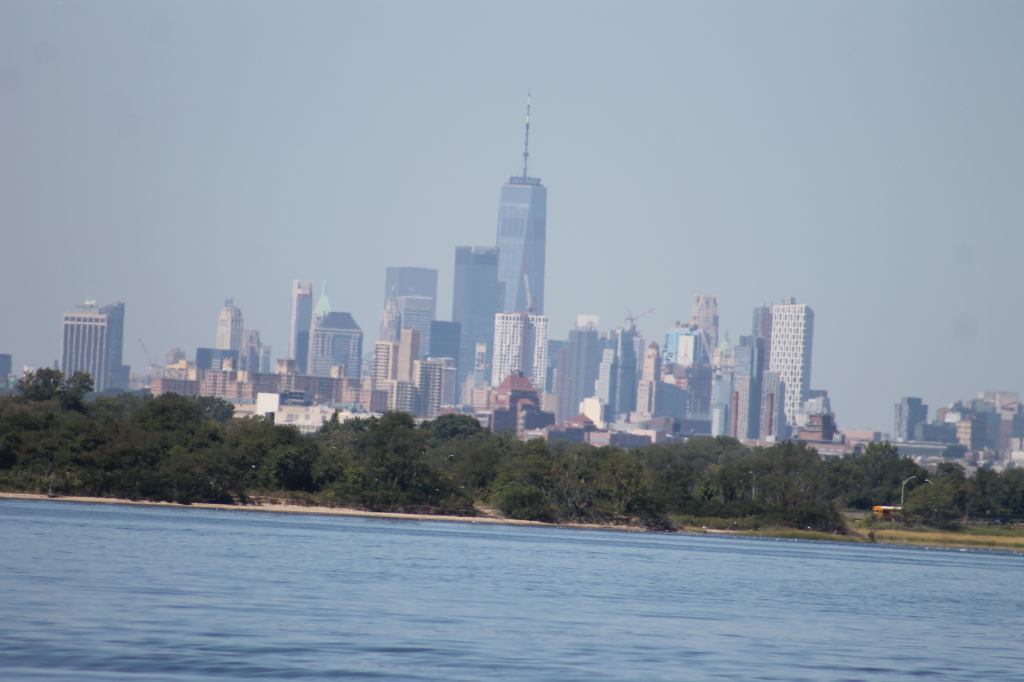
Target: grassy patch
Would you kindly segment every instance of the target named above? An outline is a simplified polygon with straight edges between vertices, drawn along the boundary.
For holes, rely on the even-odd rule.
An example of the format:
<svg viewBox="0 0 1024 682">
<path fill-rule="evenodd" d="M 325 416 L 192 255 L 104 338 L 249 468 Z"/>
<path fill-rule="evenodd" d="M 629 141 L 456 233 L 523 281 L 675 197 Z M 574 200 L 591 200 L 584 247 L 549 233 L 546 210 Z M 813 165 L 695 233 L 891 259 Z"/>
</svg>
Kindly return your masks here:
<svg viewBox="0 0 1024 682">
<path fill-rule="evenodd" d="M 1015 534 L 997 534 L 989 532 L 989 529 L 969 529 L 954 531 L 940 531 L 893 529 L 874 529 L 875 539 L 880 542 L 951 547 L 983 547 L 1008 550 L 1024 550 L 1024 534 L 1019 531 Z"/>
</svg>

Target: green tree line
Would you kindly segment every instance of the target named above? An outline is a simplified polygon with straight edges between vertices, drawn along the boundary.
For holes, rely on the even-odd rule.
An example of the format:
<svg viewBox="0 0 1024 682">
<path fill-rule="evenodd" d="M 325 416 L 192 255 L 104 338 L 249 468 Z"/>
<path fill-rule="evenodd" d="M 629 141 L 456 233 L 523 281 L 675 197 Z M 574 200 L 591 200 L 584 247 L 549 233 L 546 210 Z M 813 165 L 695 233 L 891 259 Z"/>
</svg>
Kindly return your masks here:
<svg viewBox="0 0 1024 682">
<path fill-rule="evenodd" d="M 234 419 L 232 404 L 213 398 L 192 398 L 169 394 L 154 398 L 128 394 L 87 400 L 92 384 L 86 375 L 66 377 L 56 370 L 42 369 L 21 379 L 16 395 L 0 397 L 0 490 L 167 501 L 241 503 L 265 496 L 371 510 L 474 515 L 479 505 L 494 507 L 510 518 L 601 523 L 641 523 L 654 528 L 670 528 L 674 517 L 711 518 L 830 531 L 843 531 L 842 511 L 898 502 L 902 482 L 907 480 L 907 521 L 945 527 L 967 519 L 1024 519 L 1024 470 L 980 471 L 969 477 L 956 464 L 945 464 L 928 473 L 887 443 L 869 445 L 863 455 L 826 461 L 800 441 L 750 448 L 731 438 L 702 438 L 636 449 L 527 442 L 485 430 L 471 417 L 451 414 L 418 424 L 404 412 L 328 423 L 312 435 L 259 418 Z"/>
</svg>

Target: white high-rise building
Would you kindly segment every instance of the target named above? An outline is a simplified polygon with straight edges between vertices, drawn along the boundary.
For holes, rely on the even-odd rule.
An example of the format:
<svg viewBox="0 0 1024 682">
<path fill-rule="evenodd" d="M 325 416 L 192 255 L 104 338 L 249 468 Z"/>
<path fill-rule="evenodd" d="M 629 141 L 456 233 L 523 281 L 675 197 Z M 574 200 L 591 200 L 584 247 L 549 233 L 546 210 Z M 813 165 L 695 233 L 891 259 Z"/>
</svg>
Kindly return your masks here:
<svg viewBox="0 0 1024 682">
<path fill-rule="evenodd" d="M 65 313 L 63 321 L 62 354 L 61 369 L 68 377 L 77 372 L 87 373 L 92 377 L 95 389 L 100 392 L 105 389 L 106 372 L 108 320 L 106 315 L 100 312 L 93 301 L 86 301 L 74 313 Z"/>
<path fill-rule="evenodd" d="M 129 368 L 122 361 L 125 306 L 121 302 L 101 307 L 97 306 L 95 301 L 87 300 L 73 312 L 65 313 L 63 320 L 61 354 L 61 370 L 69 377 L 78 371 L 91 375 L 95 391 L 101 391 L 112 388 L 128 389 Z"/>
<path fill-rule="evenodd" d="M 232 299 L 226 299 L 225 304 L 219 314 L 217 331 L 216 348 L 241 351 L 242 347 L 243 319 L 241 310 L 235 306 Z"/>
<path fill-rule="evenodd" d="M 497 313 L 495 319 L 491 381 L 493 386 L 497 386 L 513 372 L 520 371 L 536 386 L 545 386 L 548 361 L 547 353 L 548 341 L 548 316 L 519 313 Z"/>
<path fill-rule="evenodd" d="M 797 304 L 793 298 L 786 298 L 784 303 L 772 306 L 770 369 L 785 385 L 784 413 L 787 424 L 794 425 L 798 413 L 810 390 L 814 312 L 807 304 Z"/>
<path fill-rule="evenodd" d="M 416 386 L 418 395 L 419 409 L 420 416 L 432 419 L 438 416 L 442 407 L 455 404 L 457 378 L 454 362 L 451 358 L 429 358 L 422 361 L 415 361 Z"/>
</svg>

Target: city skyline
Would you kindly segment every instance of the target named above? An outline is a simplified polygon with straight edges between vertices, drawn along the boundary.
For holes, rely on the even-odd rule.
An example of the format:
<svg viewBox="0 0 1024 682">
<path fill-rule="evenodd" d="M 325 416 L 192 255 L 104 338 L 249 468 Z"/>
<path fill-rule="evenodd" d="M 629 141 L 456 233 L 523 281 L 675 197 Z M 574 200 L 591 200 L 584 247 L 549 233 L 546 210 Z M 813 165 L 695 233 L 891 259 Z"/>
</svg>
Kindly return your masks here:
<svg viewBox="0 0 1024 682">
<path fill-rule="evenodd" d="M 646 12 L 581 12 L 582 4 L 545 9 L 545 22 L 500 18 L 532 33 L 537 48 L 515 61 L 509 39 L 483 40 L 469 29 L 496 21 L 497 9 L 467 7 L 407 8 L 411 19 L 435 26 L 430 43 L 403 24 L 376 45 L 359 34 L 384 19 L 380 10 L 362 6 L 351 18 L 334 9 L 317 22 L 229 3 L 184 15 L 170 7 L 121 7 L 125 22 L 141 30 L 115 33 L 104 9 L 63 8 L 74 21 L 56 22 L 42 4 L 14 3 L 2 9 L 3 122 L 0 197 L 11 260 L 2 273 L 4 318 L 18 322 L 4 333 L 2 352 L 13 354 L 15 367 L 50 365 L 61 353 L 53 320 L 83 297 L 126 301 L 125 363 L 144 367 L 140 336 L 157 358 L 173 347 L 215 346 L 213 322 L 224 298 L 232 297 L 279 358 L 288 350 L 288 286 L 291 278 L 328 279 L 338 309 L 347 310 L 371 337 L 380 311 L 380 270 L 391 264 L 438 268 L 438 310 L 451 300 L 451 247 L 493 242 L 496 193 L 503 180 L 520 172 L 522 99 L 533 90 L 530 169 L 549 186 L 545 308 L 552 336 L 563 339 L 578 312 L 595 312 L 610 329 L 635 310 L 656 309 L 640 326 L 647 339 L 690 317 L 691 296 L 707 290 L 717 295 L 721 329 L 734 339 L 746 331 L 752 306 L 793 295 L 816 308 L 814 384 L 827 387 L 843 423 L 890 430 L 892 403 L 909 394 L 939 406 L 984 389 L 1024 387 L 1024 368 L 1012 361 L 1023 324 L 1011 314 L 1020 295 L 1013 256 L 1021 250 L 1019 179 L 1021 94 L 1004 87 L 1023 62 L 1016 34 L 1024 9 L 994 4 L 989 14 L 949 5 L 940 14 L 921 2 L 902 6 L 749 8 L 742 23 L 728 7 L 663 6 L 658 23 Z M 584 15 L 586 61 L 562 59 L 564 34 Z M 52 252 L 53 272 L 26 297 L 13 295 L 39 276 L 28 255 Z M 275 44 L 267 73 L 255 70 L 246 56 Z M 240 20 L 252 32 L 253 44 L 230 36 Z M 861 59 L 864 34 L 873 36 L 873 59 Z M 199 246 L 183 255 L 162 247 L 170 242 Z"/>
</svg>

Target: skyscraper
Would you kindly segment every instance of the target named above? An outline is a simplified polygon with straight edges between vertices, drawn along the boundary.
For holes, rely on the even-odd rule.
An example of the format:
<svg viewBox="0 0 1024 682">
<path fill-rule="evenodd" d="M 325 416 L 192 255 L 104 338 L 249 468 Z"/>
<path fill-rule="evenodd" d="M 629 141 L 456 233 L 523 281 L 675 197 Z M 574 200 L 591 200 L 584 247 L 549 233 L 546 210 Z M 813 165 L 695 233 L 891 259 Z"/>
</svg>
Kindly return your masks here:
<svg viewBox="0 0 1024 682">
<path fill-rule="evenodd" d="M 770 370 L 783 382 L 785 390 L 784 413 L 787 425 L 793 426 L 802 404 L 807 398 L 810 388 L 814 314 L 813 310 L 806 304 L 797 304 L 794 298 L 786 298 L 783 304 L 772 306 L 772 321 L 770 363 Z"/>
<path fill-rule="evenodd" d="M 430 325 L 429 346 L 427 356 L 437 358 L 452 358 L 452 368 L 457 368 L 458 364 L 460 348 L 461 325 L 457 322 L 433 320 Z"/>
<path fill-rule="evenodd" d="M 504 301 L 501 309 L 505 312 L 525 312 L 542 314 L 544 309 L 545 256 L 547 191 L 539 179 L 528 176 L 530 105 L 528 97 L 526 117 L 522 175 L 510 177 L 501 189 L 497 230 L 498 266 L 498 278 L 504 287 Z"/>
<path fill-rule="evenodd" d="M 106 388 L 125 390 L 129 389 L 129 366 L 123 364 L 123 346 L 125 311 L 125 304 L 121 301 L 101 307 L 100 312 L 106 315 L 108 322 L 106 367 L 108 372 Z"/>
<path fill-rule="evenodd" d="M 613 412 L 620 414 L 627 414 L 633 412 L 636 408 L 638 380 L 638 367 L 642 358 L 637 351 L 638 345 L 642 350 L 642 340 L 636 330 L 635 325 L 628 328 L 619 328 L 613 334 L 615 346 L 617 376 L 615 382 L 615 399 L 609 403 Z"/>
<path fill-rule="evenodd" d="M 430 348 L 431 325 L 434 318 L 435 303 L 433 298 L 427 296 L 411 295 L 403 295 L 396 298 L 399 326 L 399 330 L 413 329 L 419 332 L 419 355 L 415 359 L 425 359 Z"/>
<path fill-rule="evenodd" d="M 658 384 L 661 382 L 661 355 L 657 343 L 652 341 L 645 351 L 640 379 L 638 383 L 636 415 L 640 421 L 650 419 L 655 415 Z"/>
<path fill-rule="evenodd" d="M 895 438 L 898 443 L 915 440 L 915 432 L 917 425 L 927 421 L 928 406 L 918 397 L 903 397 L 895 407 Z"/>
<path fill-rule="evenodd" d="M 388 297 L 385 302 L 385 306 L 382 312 L 379 327 L 379 332 L 378 339 L 382 341 L 397 341 L 399 337 L 399 333 L 401 329 L 401 317 L 399 311 L 398 301 L 397 297 Z"/>
<path fill-rule="evenodd" d="M 742 439 L 756 439 L 760 436 L 761 419 L 762 381 L 765 368 L 765 339 L 757 336 L 741 336 L 739 344 L 734 350 L 734 361 L 735 387 L 737 394 L 737 409 L 735 417 L 736 427 L 736 437 Z"/>
<path fill-rule="evenodd" d="M 523 313 L 499 313 L 495 317 L 491 382 L 493 386 L 499 386 L 503 380 L 514 372 L 521 372 L 536 386 L 543 386 L 546 378 L 548 361 L 548 320 L 546 316 Z"/>
<path fill-rule="evenodd" d="M 61 368 L 65 375 L 69 376 L 77 372 L 87 373 L 91 376 L 96 392 L 112 388 L 127 388 L 128 368 L 120 363 L 123 345 L 124 303 L 118 303 L 98 308 L 95 301 L 87 300 L 73 312 L 65 313 L 63 318 Z"/>
<path fill-rule="evenodd" d="M 342 377 L 357 379 L 361 378 L 363 333 L 349 312 L 321 312 L 322 305 L 318 305 L 311 330 L 308 357 L 308 374 L 315 376 L 330 377 L 334 365 L 343 367 Z M 321 302 L 326 303 L 326 296 L 322 296 Z"/>
<path fill-rule="evenodd" d="M 692 325 L 703 331 L 707 344 L 709 354 L 718 347 L 719 335 L 719 319 L 716 296 L 708 294 L 698 294 L 694 298 L 691 321 Z"/>
<path fill-rule="evenodd" d="M 397 368 L 395 378 L 400 381 L 409 382 L 415 382 L 414 364 L 420 357 L 421 337 L 418 329 L 405 328 L 400 331 L 400 340 L 398 344 L 398 356 L 396 366 Z"/>
<path fill-rule="evenodd" d="M 241 352 L 242 343 L 243 319 L 241 310 L 234 305 L 233 299 L 226 299 L 224 306 L 220 312 L 218 318 L 216 344 L 217 348 L 233 350 Z"/>
<path fill-rule="evenodd" d="M 438 416 L 441 407 L 454 404 L 456 395 L 456 372 L 453 360 L 447 357 L 437 357 L 415 362 L 415 378 L 417 398 L 417 411 L 420 416 L 432 419 Z"/>
<path fill-rule="evenodd" d="M 461 325 L 458 366 L 458 381 L 460 386 L 465 382 L 466 378 L 474 369 L 477 344 L 484 344 L 487 350 L 487 361 L 489 365 L 493 341 L 495 314 L 499 312 L 503 303 L 503 295 L 498 279 L 498 253 L 496 248 L 459 246 L 455 250 L 452 320 Z"/>
<path fill-rule="evenodd" d="M 391 341 L 378 341 L 374 347 L 373 376 L 373 387 L 377 389 L 386 390 L 386 382 L 397 379 L 398 355 L 398 343 Z"/>
<path fill-rule="evenodd" d="M 759 338 L 764 339 L 764 365 L 767 369 L 770 365 L 771 334 L 772 326 L 772 307 L 767 304 L 753 308 L 752 327 L 752 336 Z"/>
<path fill-rule="evenodd" d="M 760 439 L 785 438 L 788 434 L 784 407 L 786 403 L 786 386 L 776 373 L 767 370 L 762 376 L 762 399 Z"/>
<path fill-rule="evenodd" d="M 309 343 L 309 334 L 312 322 L 313 302 L 312 283 L 294 280 L 292 286 L 291 311 L 289 341 L 289 357 L 295 360 L 297 373 L 306 374 Z"/>
<path fill-rule="evenodd" d="M 594 391 L 595 396 L 607 407 L 612 416 L 616 410 L 615 402 L 617 395 L 618 365 L 615 346 L 602 349 L 600 362 L 598 366 L 597 378 Z"/>
<path fill-rule="evenodd" d="M 259 330 L 251 329 L 243 330 L 242 346 L 239 356 L 240 369 L 253 373 L 269 372 L 269 364 L 270 346 L 263 344 Z"/>
<path fill-rule="evenodd" d="M 584 398 L 593 396 L 601 357 L 600 339 L 596 319 L 588 319 L 588 316 L 579 316 L 575 327 L 570 330 L 565 352 L 565 363 L 561 365 L 561 370 L 557 387 L 556 422 L 563 423 L 580 413 L 580 403 Z"/>
<path fill-rule="evenodd" d="M 385 300 L 392 297 L 413 296 L 427 297 L 431 299 L 432 305 L 429 311 L 432 320 L 436 315 L 437 282 L 438 270 L 430 268 L 403 266 L 388 266 L 385 273 Z"/>
</svg>

